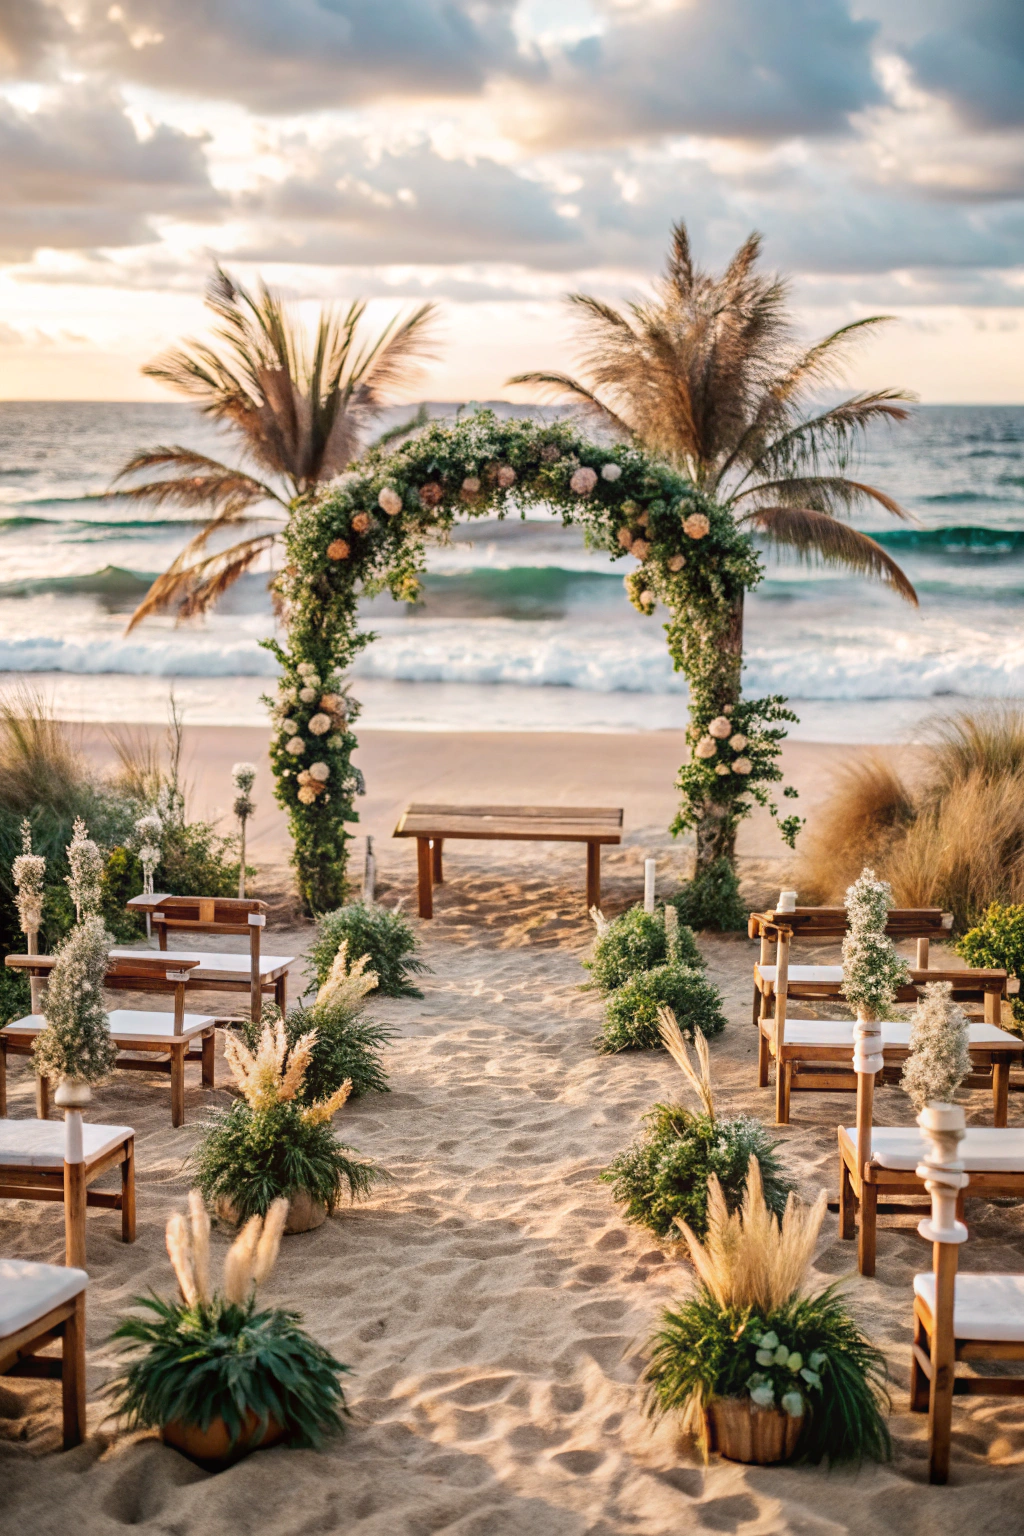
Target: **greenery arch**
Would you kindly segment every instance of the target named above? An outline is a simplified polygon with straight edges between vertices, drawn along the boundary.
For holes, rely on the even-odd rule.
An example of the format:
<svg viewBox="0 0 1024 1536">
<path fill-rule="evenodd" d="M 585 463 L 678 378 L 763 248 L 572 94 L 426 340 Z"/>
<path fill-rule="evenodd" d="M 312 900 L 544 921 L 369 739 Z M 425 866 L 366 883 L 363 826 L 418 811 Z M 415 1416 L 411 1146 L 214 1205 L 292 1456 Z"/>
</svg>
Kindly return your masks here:
<svg viewBox="0 0 1024 1536">
<path fill-rule="evenodd" d="M 761 579 L 762 567 L 754 547 L 727 511 L 707 499 L 671 467 L 632 445 L 606 447 L 590 441 L 570 422 L 503 421 L 485 409 L 451 424 L 436 423 L 395 450 L 372 449 L 343 480 L 298 507 L 286 532 L 287 562 L 274 587 L 287 624 L 287 646 L 267 640 L 282 669 L 276 697 L 269 699 L 275 721 L 270 751 L 278 798 L 289 814 L 300 892 L 309 911 L 326 911 L 344 900 L 349 825 L 359 819 L 353 801 L 363 785 L 352 761 L 358 705 L 343 694 L 340 675 L 374 636 L 357 628 L 358 597 L 388 590 L 399 600 L 414 600 L 429 541 L 445 536 L 459 518 L 520 514 L 538 503 L 558 510 L 565 524 L 582 525 L 587 543 L 618 560 L 631 553 L 640 563 L 624 580 L 631 602 L 650 615 L 660 599 L 671 615 L 665 627 L 674 667 L 689 680 L 689 759 L 676 779 L 682 802 L 672 830 L 696 829 L 698 869 L 733 855 L 737 825 L 757 801 L 778 817 L 770 786 L 782 780 L 777 761 L 786 720 L 796 719 L 778 696 L 752 701 L 740 699 L 743 597 Z M 783 835 L 792 844 L 801 823 L 793 816 L 779 822 Z"/>
</svg>

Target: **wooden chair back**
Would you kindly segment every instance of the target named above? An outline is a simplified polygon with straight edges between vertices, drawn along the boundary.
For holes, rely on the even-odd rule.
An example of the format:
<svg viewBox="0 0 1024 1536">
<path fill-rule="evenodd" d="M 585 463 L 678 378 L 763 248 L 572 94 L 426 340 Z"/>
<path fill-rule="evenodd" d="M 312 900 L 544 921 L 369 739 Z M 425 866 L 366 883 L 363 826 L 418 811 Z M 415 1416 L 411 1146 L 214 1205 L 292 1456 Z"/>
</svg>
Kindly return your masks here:
<svg viewBox="0 0 1024 1536">
<path fill-rule="evenodd" d="M 748 920 L 748 935 L 753 939 L 767 937 L 774 940 L 780 927 L 785 926 L 793 937 L 812 941 L 845 936 L 847 929 L 847 912 L 845 907 L 798 907 L 791 912 L 768 910 L 762 913 L 751 913 Z M 953 920 L 952 915 L 935 908 L 917 909 L 892 908 L 889 912 L 885 932 L 891 939 L 941 939 L 949 934 Z"/>
<path fill-rule="evenodd" d="M 165 893 L 135 896 L 126 903 L 128 910 L 149 917 L 161 950 L 168 949 L 168 932 L 195 932 L 242 935 L 248 939 L 250 957 L 251 1017 L 255 1023 L 260 1019 L 262 1008 L 261 969 L 261 932 L 266 923 L 267 903 L 255 898 L 176 896 Z"/>
<path fill-rule="evenodd" d="M 198 960 L 176 961 L 171 965 L 157 954 L 141 952 L 128 956 L 109 957 L 104 983 L 106 989 L 174 994 L 174 1035 L 181 1035 L 184 1025 L 186 985 L 192 972 L 202 963 Z M 52 955 L 8 954 L 4 963 L 9 968 L 25 972 L 37 979 L 47 979 L 58 957 Z"/>
</svg>

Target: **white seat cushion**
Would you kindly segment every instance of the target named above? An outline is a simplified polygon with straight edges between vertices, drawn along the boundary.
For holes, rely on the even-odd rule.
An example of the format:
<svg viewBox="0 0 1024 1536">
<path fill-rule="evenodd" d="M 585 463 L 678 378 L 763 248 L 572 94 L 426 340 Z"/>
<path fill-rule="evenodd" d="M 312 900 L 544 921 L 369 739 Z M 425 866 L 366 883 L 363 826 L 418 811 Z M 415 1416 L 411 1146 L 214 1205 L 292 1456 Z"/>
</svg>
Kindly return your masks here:
<svg viewBox="0 0 1024 1536">
<path fill-rule="evenodd" d="M 854 1024 L 852 1020 L 798 1019 L 786 1019 L 784 1037 L 786 1045 L 804 1045 L 841 1046 L 849 1044 L 852 1052 Z M 969 1023 L 969 1045 L 979 1047 L 998 1045 L 1021 1047 L 1021 1038 L 994 1025 L 982 1023 Z M 881 1025 L 883 1048 L 906 1049 L 909 1045 L 912 1021 L 884 1021 Z M 766 1024 L 770 1029 L 772 1021 L 767 1019 Z"/>
<path fill-rule="evenodd" d="M 1024 1129 L 1012 1128 L 969 1127 L 958 1148 L 958 1154 L 967 1172 L 1024 1173 Z M 918 1127 L 885 1127 L 873 1126 L 871 1138 L 871 1161 L 878 1166 L 895 1171 L 913 1171 L 928 1152 L 928 1145 Z M 844 1133 L 855 1146 L 858 1134 L 855 1127 L 844 1127 Z"/>
<path fill-rule="evenodd" d="M 956 1275 L 954 1309 L 954 1334 L 957 1339 L 1024 1342 L 1024 1274 L 972 1274 Z M 935 1307 L 935 1276 L 931 1271 L 914 1276 L 914 1292 L 926 1302 L 934 1317 Z"/>
<path fill-rule="evenodd" d="M 151 958 L 158 955 L 172 967 L 177 963 L 197 960 L 201 963 L 191 974 L 190 979 L 207 981 L 222 980 L 249 980 L 251 973 L 251 961 L 248 953 L 230 953 L 176 950 L 159 951 L 121 947 L 110 950 L 111 957 L 136 958 L 141 954 Z M 295 957 L 260 954 L 260 978 L 265 981 L 273 980 L 295 962 Z"/>
<path fill-rule="evenodd" d="M 0 1122 L 0 1167 L 58 1168 L 63 1166 L 64 1155 L 65 1129 L 63 1121 L 36 1120 L 14 1120 L 3 1118 Z M 83 1123 L 83 1144 L 86 1164 L 95 1161 L 134 1135 L 134 1131 L 128 1127 Z"/>
<path fill-rule="evenodd" d="M 790 965 L 789 970 L 789 983 L 813 983 L 841 985 L 843 978 L 843 969 L 841 965 Z M 757 964 L 758 975 L 765 983 L 775 984 L 778 968 L 774 965 L 763 965 Z"/>
<path fill-rule="evenodd" d="M 174 1014 L 167 1012 L 117 1009 L 108 1014 L 111 1035 L 122 1049 L 131 1049 L 132 1040 L 151 1042 L 190 1038 L 216 1022 L 214 1017 L 185 1013 L 182 1034 L 174 1036 Z M 6 1026 L 6 1033 L 31 1039 L 46 1027 L 46 1019 L 41 1015 L 29 1015 Z"/>
<path fill-rule="evenodd" d="M 0 1258 L 0 1338 L 9 1337 L 43 1317 L 54 1308 L 76 1296 L 88 1286 L 88 1276 L 85 1270 L 11 1258 Z"/>
</svg>

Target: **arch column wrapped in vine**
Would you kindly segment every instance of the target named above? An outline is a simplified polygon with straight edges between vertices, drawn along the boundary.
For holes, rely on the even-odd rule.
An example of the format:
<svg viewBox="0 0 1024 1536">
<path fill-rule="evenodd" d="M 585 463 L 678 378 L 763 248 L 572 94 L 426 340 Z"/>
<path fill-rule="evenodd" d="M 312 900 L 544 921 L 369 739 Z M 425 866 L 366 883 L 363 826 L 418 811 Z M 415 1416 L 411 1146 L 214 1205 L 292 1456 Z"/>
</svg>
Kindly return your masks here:
<svg viewBox="0 0 1024 1536">
<path fill-rule="evenodd" d="M 278 798 L 289 814 L 300 892 L 309 911 L 326 911 L 344 900 L 346 853 L 362 780 L 352 761 L 358 705 L 345 691 L 343 675 L 374 635 L 358 626 L 358 599 L 387 590 L 399 601 L 415 600 L 429 544 L 447 535 L 458 520 L 525 514 L 541 504 L 582 528 L 587 545 L 619 560 L 631 554 L 639 563 L 624 579 L 629 599 L 640 612 L 653 615 L 659 600 L 670 613 L 665 628 L 673 664 L 689 681 L 688 759 L 676 780 L 682 799 L 672 831 L 696 830 L 698 869 L 733 855 L 737 825 L 757 801 L 778 815 L 771 788 L 782 779 L 777 762 L 785 721 L 794 719 L 780 696 L 752 701 L 741 699 L 743 598 L 761 580 L 762 566 L 753 545 L 726 510 L 712 503 L 671 467 L 632 445 L 605 446 L 588 439 L 569 421 L 500 420 L 486 409 L 452 423 L 436 423 L 395 450 L 372 449 L 346 477 L 296 508 L 286 534 L 286 563 L 274 587 L 286 623 L 287 643 L 266 641 L 282 668 L 273 711 L 271 754 Z M 793 816 L 779 822 L 783 835 L 791 844 L 801 823 Z"/>
</svg>

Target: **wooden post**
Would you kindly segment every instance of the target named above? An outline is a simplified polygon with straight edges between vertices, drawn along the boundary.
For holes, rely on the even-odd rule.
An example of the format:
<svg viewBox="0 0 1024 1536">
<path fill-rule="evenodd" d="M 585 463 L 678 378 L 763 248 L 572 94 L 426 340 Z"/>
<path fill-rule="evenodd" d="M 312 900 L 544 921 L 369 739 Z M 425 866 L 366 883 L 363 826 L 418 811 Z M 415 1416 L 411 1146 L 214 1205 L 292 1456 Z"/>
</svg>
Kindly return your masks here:
<svg viewBox="0 0 1024 1536">
<path fill-rule="evenodd" d="M 967 1237 L 967 1230 L 955 1216 L 957 1198 L 968 1182 L 957 1148 L 965 1133 L 965 1118 L 962 1106 L 928 1103 L 917 1119 L 930 1149 L 916 1170 L 932 1200 L 931 1217 L 918 1223 L 919 1235 L 932 1242 L 935 1298 L 930 1341 L 929 1446 L 930 1451 L 929 1474 L 931 1483 L 946 1483 L 949 1470 L 956 1348 L 955 1331 L 955 1297 L 958 1247 Z"/>
<path fill-rule="evenodd" d="M 601 910 L 601 844 L 588 840 L 587 847 L 586 903 L 588 913 L 594 909 Z"/>
<path fill-rule="evenodd" d="M 7 1042 L 0 1034 L 0 1117 L 7 1118 Z"/>
<path fill-rule="evenodd" d="M 72 1162 L 64 1161 L 64 1203 L 66 1246 L 66 1263 L 68 1267 L 86 1268 L 86 1178 L 84 1161 Z"/>
<path fill-rule="evenodd" d="M 134 1152 L 134 1136 L 130 1136 L 125 1143 L 125 1156 L 121 1164 L 122 1194 L 121 1212 L 122 1220 L 122 1242 L 133 1243 L 136 1237 L 136 1214 Z"/>
<path fill-rule="evenodd" d="M 262 1012 L 261 963 L 261 934 L 265 921 L 265 915 L 251 912 L 248 917 L 250 940 L 250 980 L 251 984 L 250 1007 L 252 1023 L 259 1024 Z"/>
<path fill-rule="evenodd" d="M 1001 1021 L 1001 989 L 997 991 L 991 987 L 986 987 L 984 995 L 984 1023 L 1000 1026 Z"/>
<path fill-rule="evenodd" d="M 873 1098 L 875 1083 L 875 1072 L 857 1071 L 856 1141 L 856 1168 L 853 1180 L 853 1192 L 859 1204 L 860 1222 L 858 1242 L 858 1270 L 863 1275 L 872 1276 L 875 1272 L 877 1232 L 877 1186 L 869 1182 L 868 1171 L 871 1159 L 871 1142 L 873 1118 Z M 859 1057 L 855 1051 L 854 1061 L 855 1067 Z"/>
<path fill-rule="evenodd" d="M 30 1007 L 33 1015 L 40 1013 L 42 1008 L 42 1000 L 45 990 L 45 982 L 40 978 L 30 975 Z M 30 956 L 38 953 L 38 929 L 31 929 L 26 932 L 27 952 Z"/>
<path fill-rule="evenodd" d="M 36 1118 L 45 1120 L 49 1118 L 50 1096 L 50 1087 L 48 1078 L 37 1073 L 36 1078 Z"/>
<path fill-rule="evenodd" d="M 1008 1114 L 1009 1065 L 1005 1060 L 993 1060 L 993 1126 L 1003 1128 L 1007 1126 Z"/>
<path fill-rule="evenodd" d="M 216 1086 L 215 1079 L 216 1029 L 211 1029 L 208 1033 L 204 1034 L 201 1043 L 201 1075 L 203 1088 L 212 1088 Z"/>
<path fill-rule="evenodd" d="M 647 858 L 644 864 L 644 911 L 649 915 L 654 915 L 656 902 L 656 860 L 652 858 Z"/>
<path fill-rule="evenodd" d="M 85 1293 L 83 1289 L 75 1299 L 73 1313 L 64 1321 L 62 1335 L 61 1382 L 62 1386 L 63 1448 L 67 1451 L 82 1443 L 86 1428 L 85 1305 Z"/>
<path fill-rule="evenodd" d="M 443 839 L 435 837 L 432 841 L 432 880 L 435 885 L 443 883 Z"/>
<path fill-rule="evenodd" d="M 287 972 L 276 980 L 274 984 L 274 990 L 275 1000 L 283 1018 L 287 1009 Z"/>
<path fill-rule="evenodd" d="M 418 891 L 419 917 L 429 920 L 433 915 L 432 892 L 432 856 L 429 837 L 417 837 Z"/>
<path fill-rule="evenodd" d="M 172 1126 L 178 1129 L 184 1122 L 185 1117 L 184 1096 L 184 1059 L 186 1043 L 176 1041 L 171 1044 L 171 1102 Z"/>
<path fill-rule="evenodd" d="M 930 1448 L 929 1479 L 932 1484 L 945 1484 L 948 1480 L 951 1445 L 951 1429 L 955 1368 L 954 1306 L 958 1251 L 955 1244 L 935 1243 L 933 1247 L 933 1267 L 936 1279 L 936 1301 L 931 1340 L 931 1376 L 929 1402 L 929 1444 Z"/>
<path fill-rule="evenodd" d="M 839 1227 L 839 1237 L 844 1240 L 850 1240 L 854 1237 L 856 1228 L 856 1205 L 850 1171 L 845 1158 L 841 1152 L 840 1157 Z"/>
<path fill-rule="evenodd" d="M 916 970 L 929 970 L 929 951 L 930 941 L 926 936 L 917 940 Z"/>
<path fill-rule="evenodd" d="M 783 1058 L 788 991 L 789 952 L 791 933 L 788 929 L 781 928 L 778 935 L 774 1022 L 774 1030 L 776 1065 L 776 1124 L 789 1124 L 789 1086 Z"/>
<path fill-rule="evenodd" d="M 373 840 L 371 835 L 366 836 L 366 846 L 362 898 L 367 905 L 373 905 L 375 898 L 376 864 L 373 846 Z"/>
</svg>

